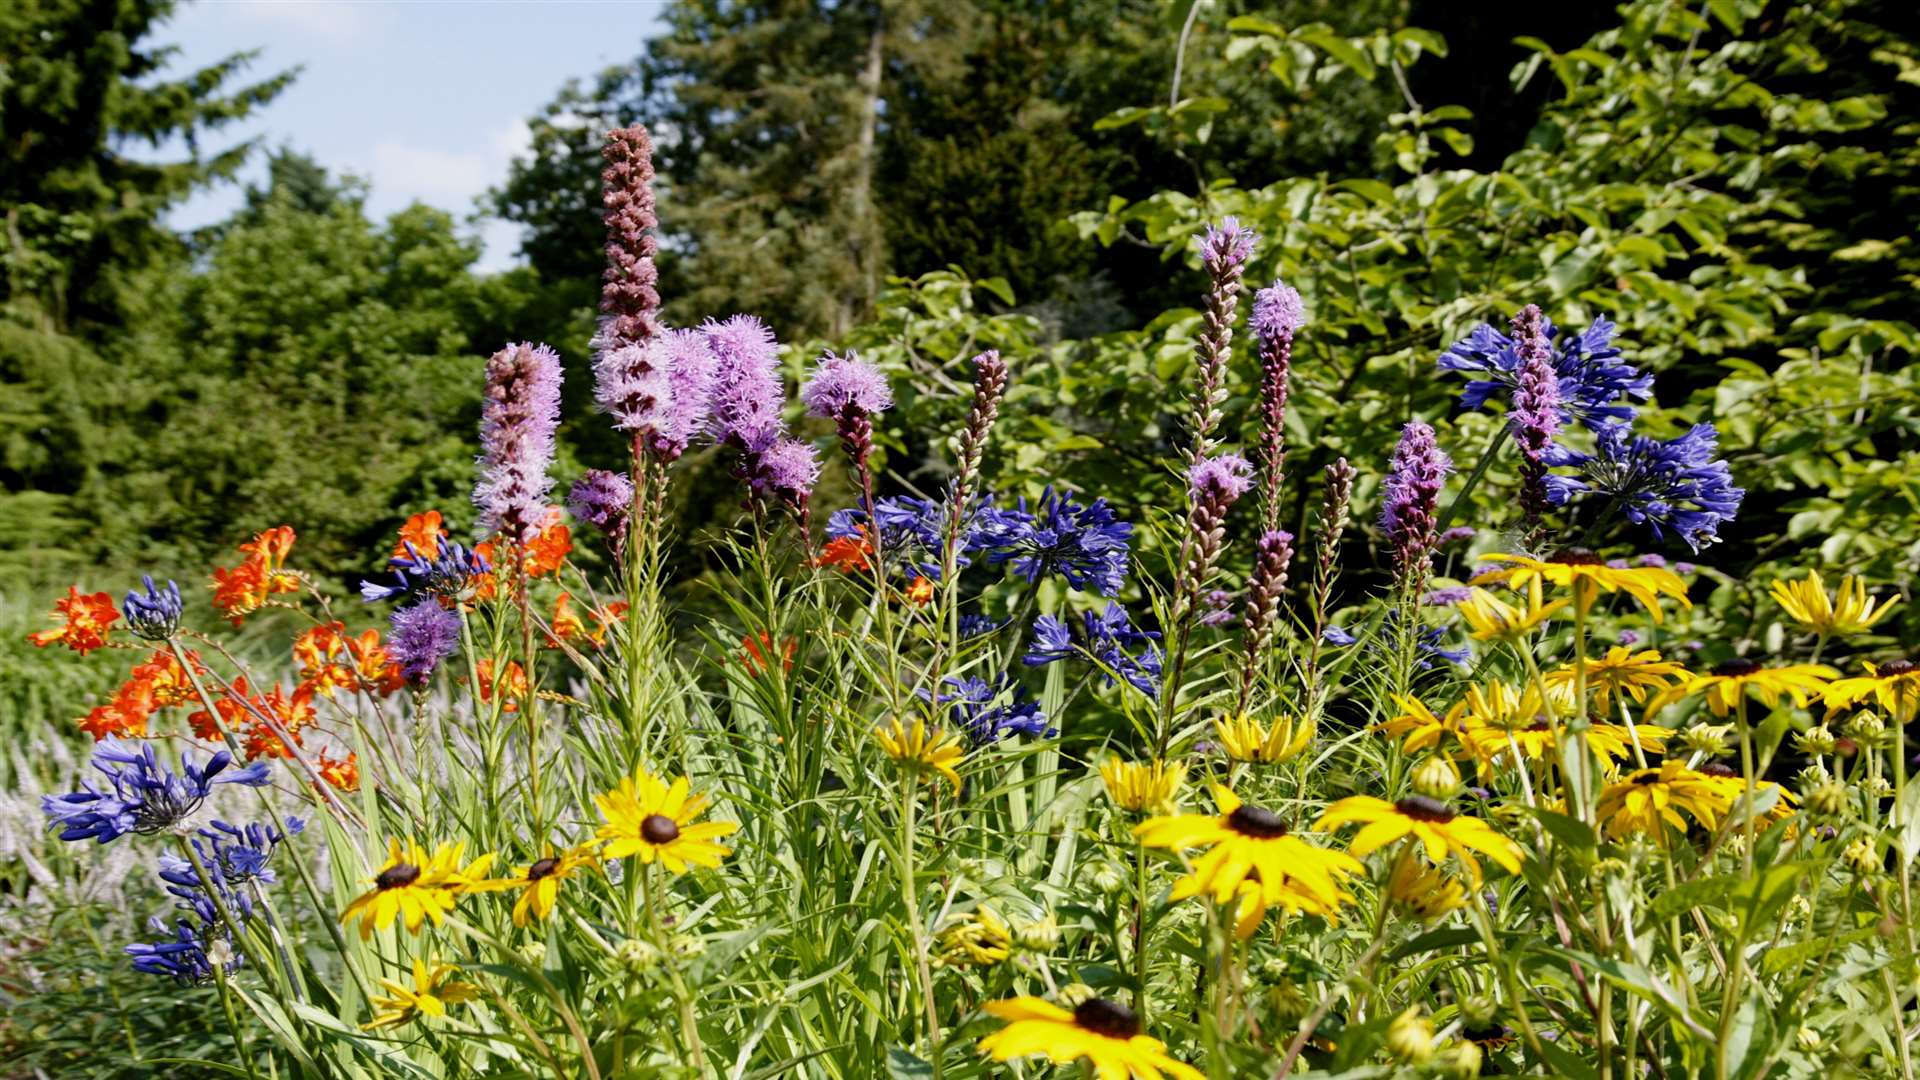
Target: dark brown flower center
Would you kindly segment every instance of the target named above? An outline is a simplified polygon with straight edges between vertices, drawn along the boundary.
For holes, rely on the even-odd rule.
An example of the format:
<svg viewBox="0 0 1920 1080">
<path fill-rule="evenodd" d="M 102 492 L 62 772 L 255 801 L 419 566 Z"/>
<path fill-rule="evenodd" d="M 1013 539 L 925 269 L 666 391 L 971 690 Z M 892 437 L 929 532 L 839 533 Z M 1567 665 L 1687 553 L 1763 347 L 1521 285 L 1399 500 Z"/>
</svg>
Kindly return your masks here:
<svg viewBox="0 0 1920 1080">
<path fill-rule="evenodd" d="M 1415 794 L 1404 797 L 1395 804 L 1395 808 L 1400 814 L 1418 821 L 1443 824 L 1451 821 L 1456 816 L 1445 802 L 1427 796 Z"/>
<path fill-rule="evenodd" d="M 1737 775 L 1736 771 L 1731 767 L 1723 763 L 1715 762 L 1709 762 L 1700 766 L 1699 771 L 1704 775 L 1719 778 L 1730 778 Z"/>
<path fill-rule="evenodd" d="M 1632 783 L 1636 785 L 1650 785 L 1661 782 L 1661 773 L 1657 770 L 1651 770 L 1638 775 L 1632 779 Z"/>
<path fill-rule="evenodd" d="M 1567 547 L 1556 552 L 1545 561 L 1565 565 L 1603 565 L 1604 561 L 1600 555 L 1590 549 L 1579 547 Z"/>
<path fill-rule="evenodd" d="M 1280 816 L 1269 810 L 1244 804 L 1227 816 L 1228 827 L 1243 835 L 1260 839 L 1272 839 L 1286 836 L 1288 829 L 1286 823 Z"/>
<path fill-rule="evenodd" d="M 640 825 L 640 833 L 642 838 L 651 844 L 662 845 L 669 843 L 679 838 L 680 830 L 676 822 L 671 818 L 661 814 L 651 814 L 644 818 Z"/>
<path fill-rule="evenodd" d="M 1550 726 L 1544 717 L 1537 717 L 1525 730 L 1531 732 L 1540 732 L 1549 730 Z"/>
<path fill-rule="evenodd" d="M 412 885 L 421 875 L 420 867 L 407 863 L 399 863 L 380 872 L 375 880 L 376 888 L 384 890 Z"/>
<path fill-rule="evenodd" d="M 1914 672 L 1919 665 L 1908 659 L 1898 659 L 1882 665 L 1878 668 L 1878 674 L 1883 677 L 1906 675 Z"/>
<path fill-rule="evenodd" d="M 1075 1024 L 1084 1030 L 1114 1039 L 1129 1039 L 1141 1033 L 1141 1026 L 1137 1016 L 1129 1007 L 1101 998 L 1089 998 L 1074 1009 Z"/>
<path fill-rule="evenodd" d="M 559 859 L 551 857 L 547 857 L 536 862 L 530 866 L 527 875 L 529 880 L 537 881 L 553 873 L 559 864 Z"/>
<path fill-rule="evenodd" d="M 1751 675 L 1761 670 L 1763 666 L 1759 661 L 1749 658 L 1735 658 L 1723 662 L 1717 665 L 1712 669 L 1711 674 L 1717 677 L 1739 677 Z"/>
</svg>

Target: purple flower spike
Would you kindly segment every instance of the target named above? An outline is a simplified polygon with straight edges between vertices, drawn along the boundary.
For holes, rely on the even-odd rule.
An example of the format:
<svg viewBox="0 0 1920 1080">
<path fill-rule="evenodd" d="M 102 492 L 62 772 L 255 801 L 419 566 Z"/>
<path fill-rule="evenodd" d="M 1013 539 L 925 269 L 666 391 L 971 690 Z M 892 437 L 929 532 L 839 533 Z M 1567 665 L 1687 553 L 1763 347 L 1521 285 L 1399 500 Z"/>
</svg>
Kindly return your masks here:
<svg viewBox="0 0 1920 1080">
<path fill-rule="evenodd" d="M 593 527 L 609 537 L 618 538 L 625 530 L 625 524 L 634 496 L 633 487 L 628 477 L 611 471 L 594 469 L 586 471 L 573 485 L 568 496 L 568 507 L 576 519 Z"/>
<path fill-rule="evenodd" d="M 1408 422 L 1393 456 L 1390 472 L 1383 485 L 1384 496 L 1380 522 L 1393 549 L 1396 580 L 1405 585 L 1425 578 L 1429 555 L 1435 540 L 1435 513 L 1437 496 L 1452 465 L 1450 458 L 1438 447 L 1434 430 L 1422 421 Z"/>
<path fill-rule="evenodd" d="M 1306 322 L 1303 300 L 1297 290 L 1276 280 L 1272 286 L 1256 291 L 1250 323 L 1251 328 L 1263 343 L 1293 337 Z"/>
<path fill-rule="evenodd" d="M 852 353 L 843 356 L 828 352 L 817 363 L 813 376 L 802 388 L 800 394 L 811 415 L 828 419 L 836 419 L 847 413 L 870 416 L 891 409 L 893 401 L 888 381 L 878 370 Z"/>
<path fill-rule="evenodd" d="M 1257 236 L 1252 230 L 1242 227 L 1235 216 L 1227 216 L 1217 225 L 1208 228 L 1200 243 L 1203 265 L 1214 277 L 1224 277 L 1238 274 L 1252 256 Z"/>
<path fill-rule="evenodd" d="M 482 407 L 480 477 L 473 496 L 485 530 L 494 531 L 519 544 L 530 540 L 544 514 L 546 497 L 554 482 L 547 474 L 554 455 L 554 434 L 558 424 L 562 375 L 560 357 L 547 347 L 523 343 L 500 350 L 486 364 L 486 389 Z"/>
<path fill-rule="evenodd" d="M 756 472 L 751 480 L 756 490 L 772 494 L 790 503 L 801 504 L 809 497 L 821 470 L 816 451 L 810 443 L 782 438 L 756 456 Z"/>
<path fill-rule="evenodd" d="M 456 612 L 429 598 L 394 612 L 390 618 L 391 629 L 388 647 L 389 658 L 400 665 L 406 678 L 416 686 L 422 686 L 441 662 L 459 649 L 461 620 Z"/>
<path fill-rule="evenodd" d="M 709 322 L 701 328 L 714 359 L 708 430 L 714 440 L 754 454 L 765 450 L 786 434 L 782 418 L 783 388 L 778 368 L 777 345 L 772 331 L 756 317 L 739 314 L 721 322 Z"/>
<path fill-rule="evenodd" d="M 676 460 L 700 431 L 707 417 L 714 361 L 705 336 L 696 330 L 667 330 L 642 345 L 627 345 L 602 353 L 594 365 L 596 402 L 614 419 L 615 427 L 644 437 L 645 444 L 666 461 Z"/>
<path fill-rule="evenodd" d="M 607 233 L 606 258 L 600 307 L 604 317 L 594 345 L 605 353 L 627 346 L 647 344 L 657 333 L 656 313 L 660 303 L 657 290 L 655 201 L 651 184 L 654 177 L 651 142 L 645 127 L 637 125 L 609 132 L 603 151 L 602 196 Z"/>
<path fill-rule="evenodd" d="M 1196 461 L 1189 469 L 1188 474 L 1190 497 L 1197 503 L 1219 504 L 1223 509 L 1244 495 L 1252 485 L 1253 467 L 1241 455 L 1229 453 Z"/>
</svg>

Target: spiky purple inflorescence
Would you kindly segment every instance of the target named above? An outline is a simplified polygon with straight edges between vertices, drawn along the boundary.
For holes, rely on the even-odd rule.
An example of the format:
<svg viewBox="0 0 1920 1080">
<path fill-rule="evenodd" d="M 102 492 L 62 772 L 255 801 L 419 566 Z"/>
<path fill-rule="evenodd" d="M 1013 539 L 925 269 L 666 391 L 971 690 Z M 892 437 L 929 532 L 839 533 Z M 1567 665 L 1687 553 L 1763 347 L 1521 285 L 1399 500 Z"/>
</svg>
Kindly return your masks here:
<svg viewBox="0 0 1920 1080">
<path fill-rule="evenodd" d="M 893 407 L 892 395 L 885 377 L 875 368 L 850 352 L 844 356 L 826 352 L 817 363 L 814 374 L 801 389 L 800 395 L 810 414 L 834 421 L 844 449 L 860 471 L 863 491 L 870 487 L 871 479 L 865 472 L 873 438 L 872 416 Z"/>
<path fill-rule="evenodd" d="M 1390 471 L 1383 485 L 1383 503 L 1380 522 L 1393 549 L 1396 582 L 1417 586 L 1425 579 L 1429 557 L 1435 538 L 1437 496 L 1451 467 L 1451 460 L 1438 446 L 1433 428 L 1422 421 L 1408 422 L 1393 455 Z"/>
<path fill-rule="evenodd" d="M 553 482 L 548 473 L 554 454 L 554 437 L 559 418 L 562 371 L 559 355 L 545 346 L 523 343 L 500 350 L 486 364 L 486 386 L 482 405 L 480 479 L 474 491 L 474 502 L 481 511 L 481 529 L 498 533 L 516 543 L 526 543 L 537 532 Z"/>
<path fill-rule="evenodd" d="M 1646 525 L 1658 539 L 1672 530 L 1695 551 L 1718 540 L 1717 528 L 1737 515 L 1745 490 L 1732 486 L 1729 465 L 1713 458 L 1718 445 L 1715 426 L 1702 423 L 1676 439 L 1664 441 L 1631 434 L 1627 425 L 1612 425 L 1596 432 L 1595 452 L 1590 455 L 1557 446 L 1548 454 L 1547 465 L 1576 468 L 1579 476 L 1548 475 L 1547 496 L 1554 505 L 1565 505 L 1576 498 L 1604 496 L 1608 511 L 1616 510 L 1634 523 Z"/>
<path fill-rule="evenodd" d="M 1236 714 L 1247 711 L 1280 602 L 1286 588 L 1293 538 L 1291 534 L 1282 530 L 1268 530 L 1257 540 L 1253 574 L 1248 586 L 1247 602 L 1242 620 L 1244 631 L 1244 647 Z"/>
<path fill-rule="evenodd" d="M 1227 216 L 1216 226 L 1209 226 L 1199 242 L 1203 265 L 1209 274 L 1217 278 L 1231 275 L 1237 278 L 1253 253 L 1258 234 L 1240 225 L 1235 216 Z"/>
<path fill-rule="evenodd" d="M 1547 335 L 1545 318 L 1538 306 L 1526 305 L 1512 318 L 1511 325 L 1518 362 L 1515 371 L 1516 383 L 1508 422 L 1523 456 L 1520 501 L 1528 523 L 1536 528 L 1548 503 L 1545 458 L 1561 425 L 1559 379 L 1554 369 L 1551 345 Z"/>
<path fill-rule="evenodd" d="M 1263 344 L 1292 339 L 1306 322 L 1303 300 L 1298 291 L 1277 280 L 1271 286 L 1256 291 L 1250 323 L 1250 327 Z"/>
<path fill-rule="evenodd" d="M 589 525 L 616 542 L 624 535 L 634 495 L 633 485 L 627 476 L 606 470 L 592 469 L 585 472 L 571 487 L 567 501 L 569 509 L 577 520 Z"/>
<path fill-rule="evenodd" d="M 1236 501 L 1252 487 L 1253 468 L 1241 455 L 1229 453 L 1194 461 L 1188 471 L 1189 497 L 1197 503 L 1220 504 L 1221 511 Z"/>
<path fill-rule="evenodd" d="M 609 131 L 603 149 L 602 196 L 607 236 L 600 308 L 604 317 L 595 344 L 602 353 L 649 342 L 657 333 L 656 315 L 658 307 L 655 228 L 657 224 L 653 191 L 652 143 L 643 125 Z"/>
<path fill-rule="evenodd" d="M 701 328 L 714 361 L 709 400 L 708 432 L 716 441 L 753 454 L 767 449 L 786 433 L 782 417 L 783 387 L 778 365 L 777 343 L 771 330 L 758 317 L 737 315 L 720 322 L 710 321 Z"/>
<path fill-rule="evenodd" d="M 791 504 L 800 505 L 809 497 L 821 471 L 818 455 L 811 443 L 782 438 L 754 457 L 755 470 L 749 481 L 757 492 L 774 496 Z"/>
<path fill-rule="evenodd" d="M 1252 231 L 1241 227 L 1234 217 L 1226 217 L 1218 227 L 1210 227 L 1199 243 L 1202 260 L 1210 281 L 1201 331 L 1195 343 L 1196 381 L 1190 398 L 1192 443 L 1185 454 L 1189 463 L 1212 454 L 1216 446 L 1213 434 L 1221 419 L 1220 408 L 1226 397 L 1224 380 L 1231 353 L 1232 328 L 1244 266 L 1252 254 L 1256 238 Z"/>
<path fill-rule="evenodd" d="M 461 620 L 457 612 L 442 605 L 431 597 L 395 611 L 390 618 L 389 658 L 400 666 L 405 677 L 416 686 L 422 686 L 440 663 L 459 649 Z"/>
<path fill-rule="evenodd" d="M 997 350 L 989 350 L 974 357 L 974 395 L 967 419 L 959 435 L 956 468 L 947 498 L 946 534 L 943 545 L 943 562 L 952 568 L 958 556 L 964 525 L 971 513 L 975 485 L 982 462 L 986 441 L 997 418 L 1000 404 L 1010 380 L 1010 369 Z"/>
<path fill-rule="evenodd" d="M 1256 338 L 1261 370 L 1259 394 L 1259 440 L 1255 453 L 1260 472 L 1262 530 L 1271 531 L 1278 527 L 1281 511 L 1281 492 L 1284 482 L 1285 454 L 1285 420 L 1290 388 L 1290 367 L 1294 336 L 1306 320 L 1299 292 L 1278 281 L 1256 293 L 1250 324 Z"/>
<path fill-rule="evenodd" d="M 665 460 L 675 460 L 700 431 L 706 419 L 714 362 L 704 334 L 691 330 L 664 330 L 642 345 L 628 345 L 602 352 L 594 364 L 596 403 L 614 419 L 615 427 L 641 436 L 648 447 Z"/>
</svg>

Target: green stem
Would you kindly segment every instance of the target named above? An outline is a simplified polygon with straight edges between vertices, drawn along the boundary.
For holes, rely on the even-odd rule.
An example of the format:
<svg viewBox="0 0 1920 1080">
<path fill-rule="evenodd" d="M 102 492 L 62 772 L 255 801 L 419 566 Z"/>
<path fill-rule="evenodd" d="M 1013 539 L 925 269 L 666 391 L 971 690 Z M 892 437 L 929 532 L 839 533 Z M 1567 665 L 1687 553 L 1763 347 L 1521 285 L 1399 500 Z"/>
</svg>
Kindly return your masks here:
<svg viewBox="0 0 1920 1080">
<path fill-rule="evenodd" d="M 687 1066 L 700 1076 L 707 1077 L 710 1072 L 699 1033 L 694 1004 L 664 931 L 656 900 L 658 863 L 648 863 L 644 866 L 642 883 L 646 911 L 651 933 L 662 964 L 668 974 L 678 1009 Z"/>
<path fill-rule="evenodd" d="M 1474 468 L 1469 474 L 1461 489 L 1450 502 L 1436 524 L 1434 535 L 1444 534 L 1458 513 L 1493 462 L 1510 434 L 1509 426 L 1503 422 L 1497 428 Z"/>
<path fill-rule="evenodd" d="M 933 998 L 932 977 L 927 955 L 928 951 L 918 905 L 915 863 L 914 829 L 917 804 L 915 797 L 915 777 L 909 772 L 901 777 L 902 797 L 900 847 L 901 887 L 909 925 L 915 963 L 913 968 L 924 1007 L 933 1077 L 938 1080 L 943 1076 L 940 1029 L 936 1004 Z"/>
</svg>

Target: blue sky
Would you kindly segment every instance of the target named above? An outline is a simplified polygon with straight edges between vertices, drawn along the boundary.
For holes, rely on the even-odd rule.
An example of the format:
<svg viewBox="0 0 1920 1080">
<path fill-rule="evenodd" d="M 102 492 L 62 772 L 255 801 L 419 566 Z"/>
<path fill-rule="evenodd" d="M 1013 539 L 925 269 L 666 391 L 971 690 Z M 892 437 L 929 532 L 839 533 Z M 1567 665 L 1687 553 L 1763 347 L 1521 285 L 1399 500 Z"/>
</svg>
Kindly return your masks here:
<svg viewBox="0 0 1920 1080">
<path fill-rule="evenodd" d="M 549 101 L 565 81 L 634 57 L 657 25 L 662 0 L 198 0 L 183 5 L 152 39 L 182 48 L 169 73 L 179 74 L 241 50 L 261 49 L 251 74 L 262 76 L 298 65 L 304 69 L 293 85 L 251 120 L 218 132 L 207 142 L 209 148 L 256 136 L 309 153 L 330 170 L 358 174 L 370 183 L 369 211 L 377 218 L 418 200 L 453 212 L 462 221 L 472 211 L 475 196 L 504 177 L 509 159 L 526 146 L 525 120 Z M 240 184 L 202 194 L 174 211 L 171 222 L 186 229 L 222 219 L 240 202 Z M 478 227 L 487 249 L 481 267 L 495 270 L 513 262 L 517 230 L 497 220 Z M 243 177 L 256 180 L 265 172 L 256 160 Z"/>
</svg>

